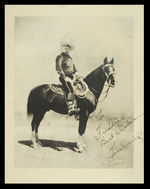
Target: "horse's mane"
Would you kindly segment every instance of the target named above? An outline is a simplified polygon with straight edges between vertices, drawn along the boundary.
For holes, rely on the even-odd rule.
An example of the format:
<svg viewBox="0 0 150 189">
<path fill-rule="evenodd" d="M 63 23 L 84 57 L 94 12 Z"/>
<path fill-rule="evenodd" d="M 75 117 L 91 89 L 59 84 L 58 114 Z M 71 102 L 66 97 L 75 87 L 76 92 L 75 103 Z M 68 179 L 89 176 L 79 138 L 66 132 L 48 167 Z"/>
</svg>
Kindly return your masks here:
<svg viewBox="0 0 150 189">
<path fill-rule="evenodd" d="M 84 80 L 87 84 L 89 88 L 93 93 L 97 99 L 98 99 L 103 88 L 105 81 L 104 75 L 103 72 L 103 64 L 101 65 L 86 76 Z"/>
</svg>

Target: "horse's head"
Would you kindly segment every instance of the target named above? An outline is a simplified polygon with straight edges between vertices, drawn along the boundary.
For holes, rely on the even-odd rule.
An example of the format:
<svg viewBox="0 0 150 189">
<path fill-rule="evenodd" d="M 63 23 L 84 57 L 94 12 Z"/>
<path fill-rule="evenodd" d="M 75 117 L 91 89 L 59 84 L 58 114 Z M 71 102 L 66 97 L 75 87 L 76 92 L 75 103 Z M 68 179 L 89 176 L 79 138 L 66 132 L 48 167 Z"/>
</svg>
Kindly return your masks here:
<svg viewBox="0 0 150 189">
<path fill-rule="evenodd" d="M 106 81 L 108 82 L 109 86 L 114 87 L 116 83 L 114 71 L 115 71 L 114 66 L 114 59 L 112 58 L 109 62 L 108 59 L 109 58 L 105 57 L 103 66 L 103 70 L 106 77 Z"/>
</svg>

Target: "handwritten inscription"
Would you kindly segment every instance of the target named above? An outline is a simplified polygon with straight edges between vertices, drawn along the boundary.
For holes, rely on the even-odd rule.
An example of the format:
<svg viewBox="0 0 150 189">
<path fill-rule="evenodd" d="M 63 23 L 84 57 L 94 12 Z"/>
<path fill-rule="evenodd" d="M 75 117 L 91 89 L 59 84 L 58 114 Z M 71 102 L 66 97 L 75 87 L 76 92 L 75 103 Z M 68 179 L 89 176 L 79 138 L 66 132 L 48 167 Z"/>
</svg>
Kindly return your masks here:
<svg viewBox="0 0 150 189">
<path fill-rule="evenodd" d="M 107 123 L 107 128 L 105 129 L 101 128 L 103 127 L 103 123 L 104 115 L 101 115 L 99 122 L 99 124 L 96 130 L 97 132 L 96 139 L 98 143 L 99 143 L 101 147 L 105 146 L 105 145 L 110 143 L 112 141 L 113 143 L 110 148 L 109 151 L 111 152 L 111 156 L 109 157 L 113 157 L 118 153 L 123 150 L 125 150 L 130 146 L 128 145 L 132 144 L 135 140 L 140 139 L 142 140 L 143 138 L 139 136 L 135 137 L 132 138 L 132 139 L 125 143 L 117 144 L 117 140 L 114 139 L 122 133 L 123 135 L 123 131 L 124 131 L 131 126 L 133 122 L 143 115 L 143 113 L 135 118 L 129 119 L 126 118 L 128 117 L 123 116 L 120 118 L 111 123 Z"/>
</svg>

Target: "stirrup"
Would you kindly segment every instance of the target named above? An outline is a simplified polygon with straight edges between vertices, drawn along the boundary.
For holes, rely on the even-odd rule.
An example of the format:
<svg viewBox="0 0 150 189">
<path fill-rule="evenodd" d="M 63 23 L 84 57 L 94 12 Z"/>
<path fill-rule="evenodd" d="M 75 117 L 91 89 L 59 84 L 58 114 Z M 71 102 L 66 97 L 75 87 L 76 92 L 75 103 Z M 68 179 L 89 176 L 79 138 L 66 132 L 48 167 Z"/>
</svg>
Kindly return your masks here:
<svg viewBox="0 0 150 189">
<path fill-rule="evenodd" d="M 75 109 L 72 107 L 72 108 L 68 110 L 68 115 L 70 116 L 75 115 L 81 110 L 79 108 Z"/>
</svg>

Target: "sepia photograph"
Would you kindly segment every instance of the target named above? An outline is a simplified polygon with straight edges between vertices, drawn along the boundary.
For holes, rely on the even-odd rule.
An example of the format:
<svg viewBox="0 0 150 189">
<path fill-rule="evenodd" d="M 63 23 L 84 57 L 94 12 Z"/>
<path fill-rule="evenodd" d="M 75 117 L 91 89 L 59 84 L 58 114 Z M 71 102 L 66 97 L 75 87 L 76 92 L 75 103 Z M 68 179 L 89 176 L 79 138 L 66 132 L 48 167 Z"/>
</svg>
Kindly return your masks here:
<svg viewBox="0 0 150 189">
<path fill-rule="evenodd" d="M 40 182 L 37 178 L 27 177 L 30 169 L 40 173 L 44 177 L 47 171 L 54 172 L 53 177 L 46 176 L 41 182 L 63 182 L 61 174 L 63 174 L 64 182 L 87 182 L 100 182 L 143 182 L 142 171 L 136 174 L 133 172 L 136 167 L 136 158 L 135 153 L 140 153 L 143 158 L 144 129 L 143 122 L 144 113 L 143 106 L 143 53 L 142 39 L 143 41 L 143 6 L 109 6 L 105 5 L 89 6 L 62 5 L 58 6 L 33 6 L 29 5 L 25 6 L 13 6 L 9 5 L 5 7 L 6 11 L 5 25 L 6 63 L 6 116 L 8 116 L 6 120 L 6 163 L 11 158 L 11 166 L 5 165 L 7 169 L 6 174 L 6 178 L 8 182 Z M 19 170 L 25 172 L 25 180 L 17 177 Z M 116 170 L 120 170 L 123 179 L 119 181 L 119 178 L 114 175 Z M 143 160 L 138 158 L 138 164 L 143 170 Z M 82 177 L 76 176 L 83 171 L 89 175 Z M 13 177 L 9 167 L 17 171 Z M 127 170 L 134 178 L 135 179 L 128 178 Z M 105 173 L 107 177 L 99 178 L 102 173 Z M 12 106 L 8 108 L 8 102 L 11 102 Z M 93 180 L 94 172 L 98 173 Z M 69 178 L 69 175 L 76 174 Z M 110 175 L 114 176 L 109 180 Z M 71 170 L 75 173 L 70 174 Z M 10 132 L 8 127 L 11 127 Z"/>
</svg>

